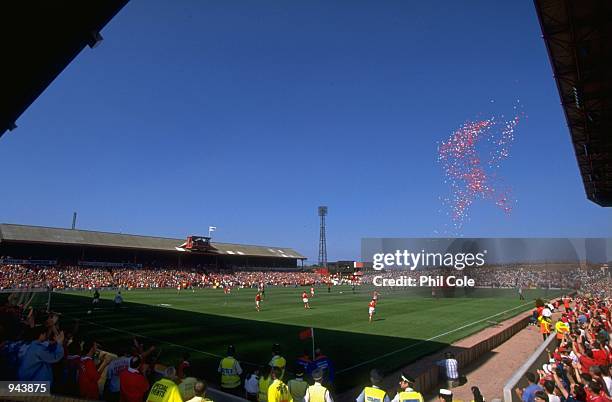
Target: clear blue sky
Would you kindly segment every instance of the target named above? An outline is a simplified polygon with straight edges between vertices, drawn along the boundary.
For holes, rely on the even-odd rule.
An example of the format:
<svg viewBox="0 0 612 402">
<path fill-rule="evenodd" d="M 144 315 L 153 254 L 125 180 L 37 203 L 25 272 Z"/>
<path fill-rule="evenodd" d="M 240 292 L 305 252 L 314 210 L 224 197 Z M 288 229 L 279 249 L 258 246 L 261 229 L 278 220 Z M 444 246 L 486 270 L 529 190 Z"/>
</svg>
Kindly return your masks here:
<svg viewBox="0 0 612 402">
<path fill-rule="evenodd" d="M 215 240 L 294 247 L 316 262 L 319 230 L 316 206 L 329 205 L 328 238 L 329 260 L 358 258 L 361 237 L 435 236 L 449 223 L 438 198 L 447 192 L 436 157 L 436 145 L 467 119 L 512 111 L 514 101 L 519 98 L 529 118 L 519 125 L 512 156 L 502 170 L 519 203 L 509 217 L 485 201 L 476 202 L 463 236 L 611 236 L 612 210 L 596 206 L 586 199 L 532 1 L 447 1 L 434 3 L 410 1 L 154 1 L 132 0 L 102 32 L 105 40 L 97 49 L 86 48 L 17 122 L 19 128 L 0 139 L 0 179 L 2 183 L 1 222 L 69 227 L 72 211 L 79 211 L 79 228 L 176 237 L 206 233 L 208 225 L 217 225 Z"/>
</svg>

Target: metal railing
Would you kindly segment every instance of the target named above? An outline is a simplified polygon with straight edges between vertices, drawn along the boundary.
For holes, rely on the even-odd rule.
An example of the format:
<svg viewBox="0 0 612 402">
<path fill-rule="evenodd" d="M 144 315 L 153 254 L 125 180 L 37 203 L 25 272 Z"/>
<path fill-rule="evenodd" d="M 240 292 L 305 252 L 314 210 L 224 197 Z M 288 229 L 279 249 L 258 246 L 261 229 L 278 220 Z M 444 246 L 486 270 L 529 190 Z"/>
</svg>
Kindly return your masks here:
<svg viewBox="0 0 612 402">
<path fill-rule="evenodd" d="M 549 336 L 534 352 L 527 360 L 512 376 L 505 385 L 503 389 L 503 402 L 521 402 L 520 399 L 514 390 L 517 386 L 522 387 L 527 385 L 525 374 L 529 371 L 535 372 L 537 368 L 541 368 L 543 364 L 547 363 L 549 358 L 546 350 L 556 339 L 556 332 L 553 331 Z"/>
</svg>

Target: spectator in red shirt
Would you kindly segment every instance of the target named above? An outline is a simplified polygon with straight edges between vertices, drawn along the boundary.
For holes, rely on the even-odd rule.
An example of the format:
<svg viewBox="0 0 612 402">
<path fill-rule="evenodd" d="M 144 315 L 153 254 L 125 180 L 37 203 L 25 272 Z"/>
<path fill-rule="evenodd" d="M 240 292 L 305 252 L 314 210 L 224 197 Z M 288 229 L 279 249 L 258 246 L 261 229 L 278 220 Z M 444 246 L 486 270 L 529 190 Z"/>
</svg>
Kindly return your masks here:
<svg viewBox="0 0 612 402">
<path fill-rule="evenodd" d="M 602 349 L 600 344 L 598 341 L 594 341 L 592 350 L 593 358 L 595 361 L 597 366 L 603 366 L 607 365 L 608 361 L 608 356 L 606 350 Z"/>
<path fill-rule="evenodd" d="M 130 365 L 128 369 L 122 372 L 119 377 L 120 379 L 120 402 L 142 402 L 149 389 L 149 383 L 143 374 L 139 370 L 141 363 L 141 359 L 138 357 L 132 357 L 130 361 Z"/>
<path fill-rule="evenodd" d="M 98 369 L 93 359 L 93 357 L 97 350 L 97 345 L 95 341 L 88 340 L 84 344 L 83 349 L 86 353 L 81 359 L 78 376 L 79 388 L 79 394 L 82 398 L 91 399 L 99 399 L 99 391 L 98 382 L 100 378 L 100 374 L 106 367 L 108 363 L 108 359 L 104 359 L 104 360 Z"/>
<path fill-rule="evenodd" d="M 586 384 L 585 389 L 587 398 L 586 402 L 608 402 L 608 398 L 603 394 L 600 384 L 595 381 L 591 381 Z"/>
<path fill-rule="evenodd" d="M 593 366 L 597 365 L 596 361 L 593 358 L 593 354 L 591 350 L 587 348 L 586 354 L 582 354 L 578 355 L 578 359 L 581 367 L 581 372 L 584 374 L 589 374 L 589 370 L 591 366 Z"/>
</svg>

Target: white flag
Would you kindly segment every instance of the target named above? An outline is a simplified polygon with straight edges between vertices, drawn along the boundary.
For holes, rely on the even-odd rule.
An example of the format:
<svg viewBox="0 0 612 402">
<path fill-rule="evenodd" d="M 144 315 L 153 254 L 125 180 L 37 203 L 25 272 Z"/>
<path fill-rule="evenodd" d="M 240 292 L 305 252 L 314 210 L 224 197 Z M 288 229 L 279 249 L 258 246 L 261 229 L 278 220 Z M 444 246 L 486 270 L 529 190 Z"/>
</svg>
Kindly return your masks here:
<svg viewBox="0 0 612 402">
<path fill-rule="evenodd" d="M 216 226 L 209 226 L 209 232 L 211 232 L 216 230 Z"/>
</svg>

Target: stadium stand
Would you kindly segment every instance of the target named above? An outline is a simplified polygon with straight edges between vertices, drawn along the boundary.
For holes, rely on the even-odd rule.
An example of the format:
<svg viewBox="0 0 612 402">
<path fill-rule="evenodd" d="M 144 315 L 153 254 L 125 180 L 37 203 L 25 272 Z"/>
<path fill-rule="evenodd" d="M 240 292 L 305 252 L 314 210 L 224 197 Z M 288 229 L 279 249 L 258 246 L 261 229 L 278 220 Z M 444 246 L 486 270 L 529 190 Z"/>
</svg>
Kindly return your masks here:
<svg viewBox="0 0 612 402">
<path fill-rule="evenodd" d="M 206 252 L 189 252 L 179 247 L 185 243 L 185 239 L 177 239 L 91 231 L 8 224 L 0 224 L 0 256 L 11 257 L 15 259 L 30 259 L 51 260 L 63 264 L 76 264 L 80 261 L 132 264 L 142 264 L 150 266 L 173 266 L 178 267 L 203 266 L 219 268 L 230 267 L 258 267 L 297 268 L 299 263 L 303 265 L 305 257 L 291 248 L 211 242 Z"/>
<path fill-rule="evenodd" d="M 611 79 L 612 63 L 612 2 L 606 0 L 562 1 L 554 0 L 535 0 L 535 5 L 567 123 L 569 128 L 578 165 L 588 199 L 602 206 L 612 207 L 612 138 L 609 134 L 612 127 L 612 116 L 610 112 L 612 103 Z"/>
<path fill-rule="evenodd" d="M 3 2 L 0 11 L 2 15 L 11 16 L 2 26 L 1 45 L 4 54 L 10 55 L 11 61 L 3 66 L 1 85 L 4 90 L 0 94 L 0 138 L 8 130 L 17 128 L 17 119 L 42 93 L 51 83 L 86 46 L 95 47 L 103 37 L 99 33 L 117 13 L 127 4 L 129 0 L 93 0 L 85 2 L 58 0 L 47 2 Z"/>
</svg>

